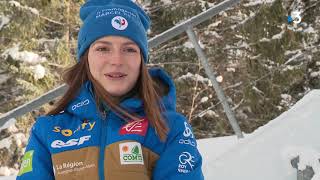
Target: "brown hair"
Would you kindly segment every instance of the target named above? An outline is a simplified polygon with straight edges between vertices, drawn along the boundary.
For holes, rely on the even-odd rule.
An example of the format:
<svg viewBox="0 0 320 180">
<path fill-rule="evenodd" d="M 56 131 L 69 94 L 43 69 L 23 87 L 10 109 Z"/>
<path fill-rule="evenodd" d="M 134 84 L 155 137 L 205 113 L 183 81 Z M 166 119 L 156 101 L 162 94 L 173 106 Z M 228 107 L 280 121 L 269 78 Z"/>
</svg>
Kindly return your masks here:
<svg viewBox="0 0 320 180">
<path fill-rule="evenodd" d="M 90 72 L 89 68 L 88 59 L 88 51 L 86 51 L 84 55 L 80 58 L 80 62 L 79 62 L 66 70 L 63 76 L 63 80 L 69 87 L 67 91 L 57 103 L 55 107 L 47 113 L 51 115 L 57 114 L 65 109 L 70 101 L 74 99 L 78 93 L 83 83 L 84 83 L 88 80 L 92 81 L 96 102 L 97 107 L 100 107 L 101 100 L 105 102 L 111 109 L 114 112 L 122 118 L 127 119 L 131 119 L 137 121 L 141 120 L 141 117 L 129 113 L 124 109 L 119 106 L 119 103 L 112 100 L 111 95 L 95 80 Z M 169 130 L 167 126 L 161 113 L 165 110 L 163 105 L 160 100 L 160 95 L 156 92 L 160 92 L 159 88 L 155 82 L 153 81 L 143 60 L 143 58 L 140 69 L 140 74 L 138 79 L 136 83 L 137 88 L 139 97 L 142 100 L 146 117 L 151 125 L 155 128 L 156 132 L 161 140 L 161 141 L 165 141 Z"/>
</svg>

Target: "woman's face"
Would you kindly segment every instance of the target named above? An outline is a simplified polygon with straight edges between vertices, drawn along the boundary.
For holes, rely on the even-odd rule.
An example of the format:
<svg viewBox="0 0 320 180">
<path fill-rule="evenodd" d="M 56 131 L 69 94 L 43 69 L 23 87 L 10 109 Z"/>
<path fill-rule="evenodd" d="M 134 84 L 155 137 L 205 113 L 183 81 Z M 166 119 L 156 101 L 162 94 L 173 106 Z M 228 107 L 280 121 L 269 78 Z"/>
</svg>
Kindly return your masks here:
<svg viewBox="0 0 320 180">
<path fill-rule="evenodd" d="M 89 69 L 94 79 L 98 81 L 104 88 L 107 92 L 116 97 L 121 96 L 125 94 L 131 90 L 134 86 L 139 76 L 140 71 L 141 59 L 140 49 L 138 45 L 129 39 L 124 37 L 116 36 L 107 36 L 97 40 L 90 45 L 88 56 Z"/>
</svg>

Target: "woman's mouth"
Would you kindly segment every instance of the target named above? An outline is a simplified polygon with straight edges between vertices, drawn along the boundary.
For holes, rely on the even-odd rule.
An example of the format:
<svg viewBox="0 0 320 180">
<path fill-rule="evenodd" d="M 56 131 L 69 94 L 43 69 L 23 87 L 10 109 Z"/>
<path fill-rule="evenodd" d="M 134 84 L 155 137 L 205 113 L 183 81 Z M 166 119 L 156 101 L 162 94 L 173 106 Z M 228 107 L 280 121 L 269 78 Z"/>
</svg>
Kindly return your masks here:
<svg viewBox="0 0 320 180">
<path fill-rule="evenodd" d="M 113 72 L 109 73 L 106 73 L 105 75 L 108 79 L 113 80 L 119 80 L 124 79 L 127 75 L 127 74 L 119 72 Z"/>
</svg>

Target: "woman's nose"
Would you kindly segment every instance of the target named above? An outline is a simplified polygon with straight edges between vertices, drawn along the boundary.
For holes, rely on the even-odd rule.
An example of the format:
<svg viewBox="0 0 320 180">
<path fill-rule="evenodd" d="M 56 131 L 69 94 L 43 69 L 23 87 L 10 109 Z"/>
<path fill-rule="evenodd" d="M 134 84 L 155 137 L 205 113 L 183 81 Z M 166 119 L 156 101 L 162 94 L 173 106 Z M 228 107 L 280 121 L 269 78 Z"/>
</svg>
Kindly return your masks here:
<svg viewBox="0 0 320 180">
<path fill-rule="evenodd" d="M 121 65 L 123 64 L 122 55 L 120 50 L 116 50 L 118 51 L 114 51 L 111 55 L 110 63 L 113 65 Z"/>
</svg>

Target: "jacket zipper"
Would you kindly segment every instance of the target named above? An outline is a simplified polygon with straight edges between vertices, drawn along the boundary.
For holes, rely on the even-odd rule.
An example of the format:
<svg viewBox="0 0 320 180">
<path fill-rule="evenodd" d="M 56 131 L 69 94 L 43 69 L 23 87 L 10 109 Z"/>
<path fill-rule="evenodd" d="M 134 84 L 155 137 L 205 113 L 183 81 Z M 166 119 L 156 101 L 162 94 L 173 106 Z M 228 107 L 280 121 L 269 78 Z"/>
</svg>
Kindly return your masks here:
<svg viewBox="0 0 320 180">
<path fill-rule="evenodd" d="M 100 145 L 99 160 L 99 174 L 100 180 L 105 180 L 104 166 L 105 152 L 104 154 L 106 144 L 107 136 L 107 127 L 108 123 L 107 121 L 109 114 L 109 109 L 105 111 L 104 112 L 104 118 L 102 118 L 101 137 Z"/>
</svg>

